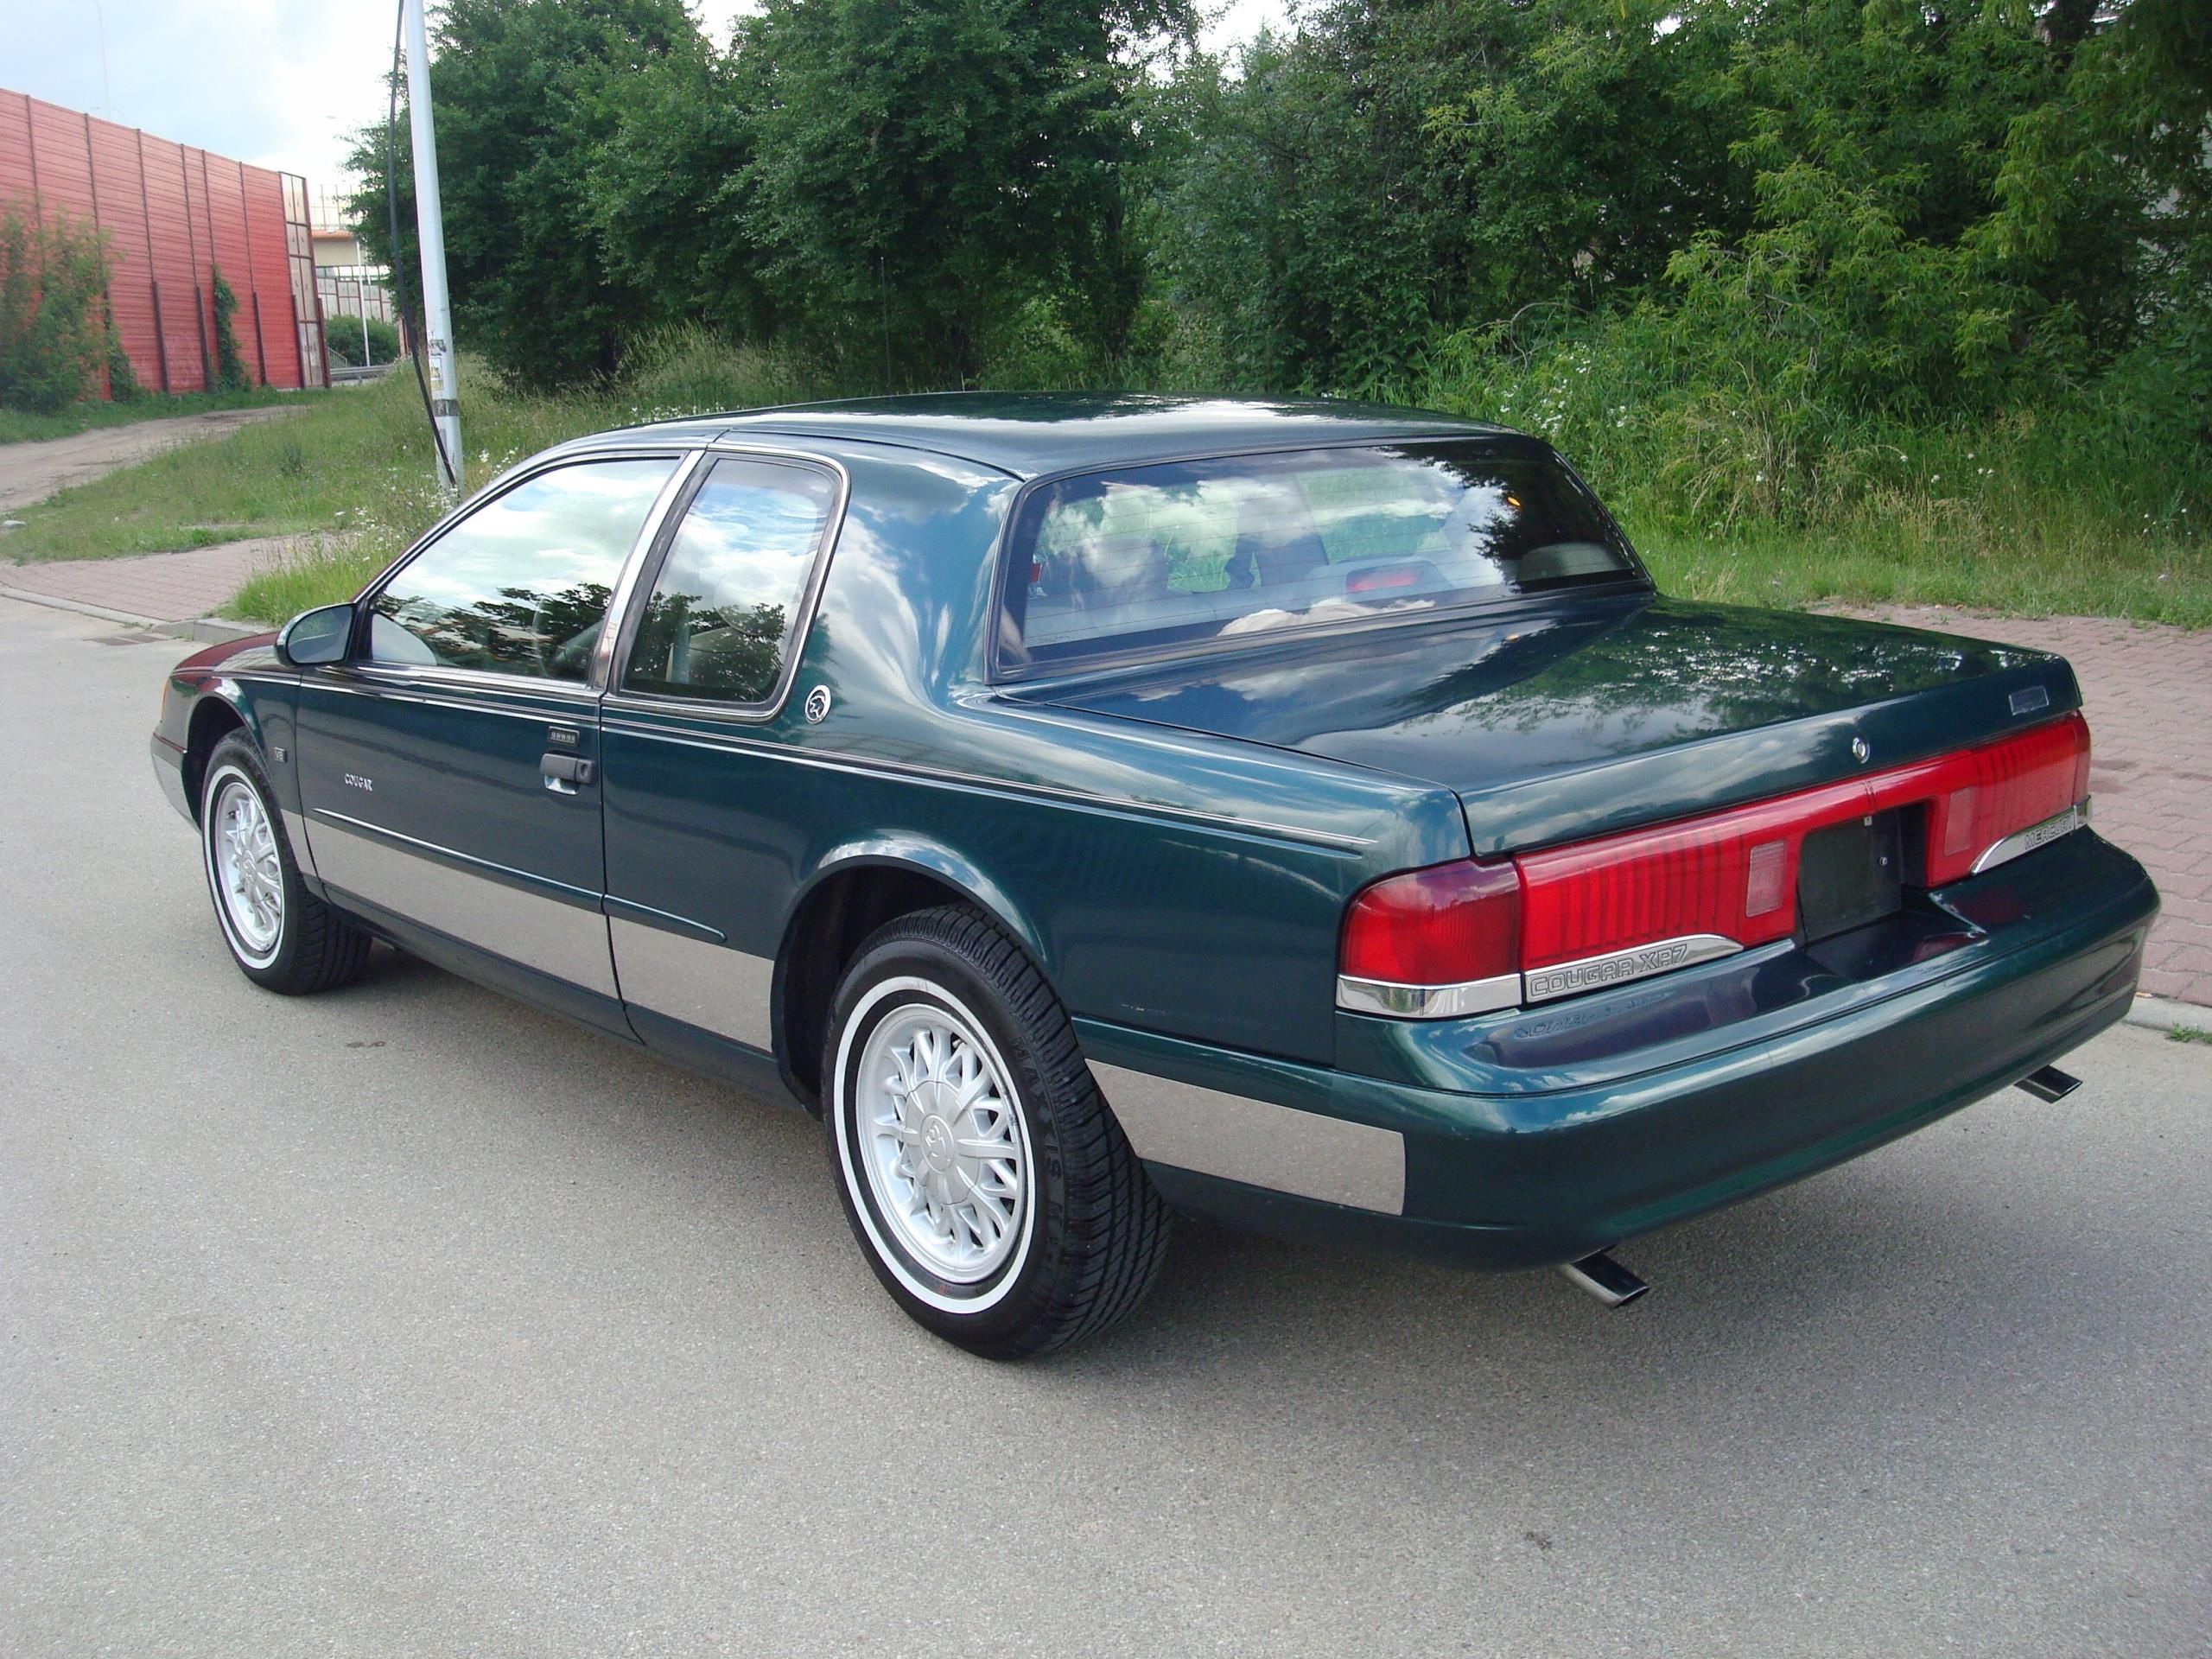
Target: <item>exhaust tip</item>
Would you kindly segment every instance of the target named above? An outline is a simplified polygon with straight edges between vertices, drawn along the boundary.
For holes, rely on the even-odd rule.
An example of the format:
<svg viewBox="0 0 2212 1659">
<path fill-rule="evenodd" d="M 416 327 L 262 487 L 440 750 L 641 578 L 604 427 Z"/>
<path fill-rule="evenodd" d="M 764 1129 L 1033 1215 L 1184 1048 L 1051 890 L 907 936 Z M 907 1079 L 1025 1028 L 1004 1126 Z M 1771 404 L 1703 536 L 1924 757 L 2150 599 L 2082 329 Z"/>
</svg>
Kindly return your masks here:
<svg viewBox="0 0 2212 1659">
<path fill-rule="evenodd" d="M 1607 1307 L 1620 1307 L 1638 1299 L 1649 1291 L 1649 1285 L 1605 1251 L 1598 1251 L 1573 1262 L 1562 1265 L 1559 1270 L 1568 1281 Z"/>
<path fill-rule="evenodd" d="M 2016 1086 L 2040 1100 L 2051 1103 L 2061 1100 L 2081 1086 L 2081 1080 L 2053 1065 L 2048 1065 L 2018 1080 Z"/>
</svg>

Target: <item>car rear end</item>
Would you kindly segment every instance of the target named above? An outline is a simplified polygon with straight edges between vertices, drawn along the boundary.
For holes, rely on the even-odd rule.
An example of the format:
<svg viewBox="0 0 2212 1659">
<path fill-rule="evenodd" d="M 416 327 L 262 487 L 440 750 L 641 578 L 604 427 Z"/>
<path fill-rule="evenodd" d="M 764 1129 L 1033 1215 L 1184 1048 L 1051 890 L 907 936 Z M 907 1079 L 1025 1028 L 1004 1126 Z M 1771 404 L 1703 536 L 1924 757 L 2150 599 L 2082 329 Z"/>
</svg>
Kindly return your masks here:
<svg viewBox="0 0 2212 1659">
<path fill-rule="evenodd" d="M 1417 1093 L 1392 1113 L 1407 1137 L 1406 1216 L 1426 1246 L 1503 1266 L 1567 1260 L 1839 1162 L 2040 1071 L 2126 1014 L 2158 898 L 2140 865 L 2088 829 L 2088 728 L 2071 713 L 2006 737 L 1686 819 L 1385 879 L 1349 907 L 1339 965 L 1338 1065 L 1342 1075 Z"/>
<path fill-rule="evenodd" d="M 2121 1017 L 2133 993 L 2158 896 L 2141 867 L 2089 829 L 2089 737 L 2071 671 L 2056 658 L 1889 627 L 1660 600 L 1595 499 L 1541 444 L 1496 435 L 1185 461 L 1035 488 L 1015 518 L 1001 671 L 1040 702 L 1265 744 L 1451 789 L 1465 810 L 1467 856 L 1370 880 L 1344 898 L 1337 961 L 1333 1067 L 1120 1034 L 1109 1064 L 1201 1089 L 1200 1104 L 1249 1098 L 1383 1135 L 1340 1142 L 1349 1156 L 1402 1161 L 1402 1185 L 1373 1171 L 1338 1202 L 1319 1178 L 1262 1187 L 1162 1160 L 1154 1179 L 1185 1206 L 1300 1232 L 1336 1230 L 1489 1266 L 1558 1263 L 1840 1161 L 2036 1072 Z"/>
</svg>

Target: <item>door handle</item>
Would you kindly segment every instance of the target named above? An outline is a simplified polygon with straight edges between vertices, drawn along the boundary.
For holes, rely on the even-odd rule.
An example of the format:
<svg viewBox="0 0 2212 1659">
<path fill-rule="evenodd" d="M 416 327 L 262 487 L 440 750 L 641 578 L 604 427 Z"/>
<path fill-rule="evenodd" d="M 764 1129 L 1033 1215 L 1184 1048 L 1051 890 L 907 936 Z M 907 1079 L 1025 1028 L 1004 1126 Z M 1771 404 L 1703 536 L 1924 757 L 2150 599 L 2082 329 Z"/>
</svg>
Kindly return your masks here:
<svg viewBox="0 0 2212 1659">
<path fill-rule="evenodd" d="M 541 756 L 541 769 L 544 785 L 549 791 L 563 795 L 575 795 L 578 785 L 591 784 L 594 774 L 594 762 L 588 759 L 548 752 Z"/>
</svg>

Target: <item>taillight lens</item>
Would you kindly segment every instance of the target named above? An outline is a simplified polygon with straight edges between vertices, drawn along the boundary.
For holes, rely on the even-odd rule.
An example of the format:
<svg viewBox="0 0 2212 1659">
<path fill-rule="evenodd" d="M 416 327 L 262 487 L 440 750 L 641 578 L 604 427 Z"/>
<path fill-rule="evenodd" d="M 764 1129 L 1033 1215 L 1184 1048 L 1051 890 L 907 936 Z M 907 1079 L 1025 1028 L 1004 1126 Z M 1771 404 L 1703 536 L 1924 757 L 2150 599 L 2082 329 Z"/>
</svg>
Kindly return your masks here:
<svg viewBox="0 0 2212 1659">
<path fill-rule="evenodd" d="M 1387 878 L 1357 894 L 1346 913 L 1339 958 L 1339 1001 L 1347 1007 L 1433 1018 L 1522 1001 L 1510 976 L 1581 964 L 1527 983 L 1528 1001 L 1597 986 L 1787 938 L 1797 928 L 1796 879 L 1805 836 L 1849 818 L 1897 808 L 1925 809 L 1924 883 L 1937 887 L 1964 877 L 1993 852 L 2018 852 L 2040 843 L 2034 836 L 2000 845 L 2087 801 L 2089 760 L 2088 728 L 2076 713 L 1991 743 L 1690 819 L 1485 863 L 1463 861 Z M 1480 982 L 1482 991 L 1453 996 L 1385 995 L 1376 988 L 1470 988 Z"/>
<path fill-rule="evenodd" d="M 1375 883 L 1356 896 L 1346 912 L 1340 950 L 1339 973 L 1351 978 L 1401 986 L 1443 987 L 1517 974 L 1521 958 L 1521 885 L 1513 864 L 1463 861 L 1417 870 Z"/>
<path fill-rule="evenodd" d="M 2092 744 L 2086 721 L 2076 713 L 1996 743 L 1941 756 L 1892 773 L 1899 799 L 1930 798 L 1928 885 L 1939 886 L 1968 874 L 1978 859 L 2007 837 L 2052 817 L 2087 800 Z"/>
</svg>

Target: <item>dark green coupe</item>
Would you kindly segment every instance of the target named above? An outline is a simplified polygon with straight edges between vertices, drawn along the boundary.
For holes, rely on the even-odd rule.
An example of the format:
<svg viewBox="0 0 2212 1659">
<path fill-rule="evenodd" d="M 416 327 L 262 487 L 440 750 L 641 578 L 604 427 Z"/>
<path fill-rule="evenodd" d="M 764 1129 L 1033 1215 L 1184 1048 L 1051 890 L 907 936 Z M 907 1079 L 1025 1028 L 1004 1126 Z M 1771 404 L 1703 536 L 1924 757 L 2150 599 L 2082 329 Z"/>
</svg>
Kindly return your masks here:
<svg viewBox="0 0 2212 1659">
<path fill-rule="evenodd" d="M 1603 1251 L 1618 1241 L 1833 1165 L 2008 1084 L 2066 1087 L 2050 1063 L 2122 1015 L 2158 899 L 2141 867 L 2088 829 L 2088 740 L 2071 670 L 2053 656 L 1882 626 L 1668 601 L 1583 482 L 1540 441 L 1444 416 L 1357 405 L 968 395 L 793 408 L 629 429 L 562 446 L 521 466 L 451 515 L 348 605 L 305 613 L 276 636 L 203 652 L 175 670 L 151 747 L 164 788 L 200 830 L 218 920 L 244 972 L 286 994 L 331 988 L 359 973 L 374 937 L 694 1067 L 790 1094 L 823 1118 L 837 1188 L 874 1270 L 914 1319 L 980 1353 L 1033 1354 L 1097 1331 L 1129 1310 L 1157 1273 L 1174 1210 L 1500 1268 L 1562 1263 L 1608 1300 L 1642 1287 Z"/>
</svg>

